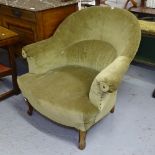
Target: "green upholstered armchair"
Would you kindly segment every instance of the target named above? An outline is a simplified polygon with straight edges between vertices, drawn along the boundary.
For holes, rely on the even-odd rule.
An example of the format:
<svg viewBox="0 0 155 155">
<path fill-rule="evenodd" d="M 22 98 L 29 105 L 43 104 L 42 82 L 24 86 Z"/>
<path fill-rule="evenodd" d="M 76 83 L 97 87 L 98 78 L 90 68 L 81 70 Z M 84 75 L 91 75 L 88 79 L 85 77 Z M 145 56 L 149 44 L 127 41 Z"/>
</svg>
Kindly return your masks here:
<svg viewBox="0 0 155 155">
<path fill-rule="evenodd" d="M 115 105 L 117 90 L 123 76 L 127 70 L 131 61 L 134 57 L 140 42 L 141 35 L 139 24 L 135 16 L 126 10 L 107 7 L 97 7 L 97 6 L 75 12 L 64 20 L 57 29 L 54 35 L 51 38 L 23 47 L 23 56 L 27 59 L 29 67 L 29 73 L 23 75 L 18 78 L 18 83 L 23 95 L 28 102 L 29 108 L 28 112 L 31 116 L 33 108 L 34 108 L 48 118 L 58 123 L 71 127 L 73 127 L 79 130 L 79 148 L 83 149 L 85 146 L 86 131 L 100 120 L 111 111 L 113 113 Z"/>
</svg>

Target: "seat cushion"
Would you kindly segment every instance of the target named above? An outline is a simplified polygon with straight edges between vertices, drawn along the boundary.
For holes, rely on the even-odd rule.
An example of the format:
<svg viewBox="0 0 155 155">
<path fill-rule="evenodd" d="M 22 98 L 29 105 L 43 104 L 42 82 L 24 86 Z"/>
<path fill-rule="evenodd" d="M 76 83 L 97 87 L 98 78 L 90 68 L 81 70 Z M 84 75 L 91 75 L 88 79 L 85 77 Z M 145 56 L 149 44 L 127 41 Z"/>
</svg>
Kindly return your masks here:
<svg viewBox="0 0 155 155">
<path fill-rule="evenodd" d="M 21 90 L 23 94 L 29 101 L 35 109 L 36 109 L 41 113 L 56 122 L 69 126 L 85 130 L 86 126 L 90 126 L 94 123 L 98 110 L 90 103 L 88 95 L 89 93 L 90 87 L 94 78 L 98 72 L 95 70 L 89 68 L 77 66 L 66 66 L 57 68 L 50 71 L 45 74 L 32 74 L 28 73 L 18 78 L 18 83 Z"/>
</svg>

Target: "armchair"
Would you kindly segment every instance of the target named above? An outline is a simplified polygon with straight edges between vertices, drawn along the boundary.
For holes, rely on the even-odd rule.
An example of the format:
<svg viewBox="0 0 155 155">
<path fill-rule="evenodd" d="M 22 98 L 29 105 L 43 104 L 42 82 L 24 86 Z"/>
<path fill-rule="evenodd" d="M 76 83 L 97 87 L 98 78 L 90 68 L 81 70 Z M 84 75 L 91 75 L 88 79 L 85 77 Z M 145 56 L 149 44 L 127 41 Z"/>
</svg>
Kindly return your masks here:
<svg viewBox="0 0 155 155">
<path fill-rule="evenodd" d="M 48 39 L 23 47 L 23 57 L 27 58 L 30 72 L 18 77 L 18 83 L 22 93 L 28 103 L 29 107 L 28 113 L 31 115 L 34 108 L 48 118 L 63 125 L 75 128 L 79 131 L 79 148 L 84 149 L 86 144 L 85 140 L 86 136 L 86 131 L 110 112 L 114 112 L 117 90 L 123 76 L 127 70 L 130 63 L 134 57 L 138 48 L 141 36 L 141 33 L 138 21 L 134 15 L 127 11 L 122 9 L 106 7 L 95 7 L 87 8 L 72 14 L 61 23 L 53 36 Z"/>
</svg>

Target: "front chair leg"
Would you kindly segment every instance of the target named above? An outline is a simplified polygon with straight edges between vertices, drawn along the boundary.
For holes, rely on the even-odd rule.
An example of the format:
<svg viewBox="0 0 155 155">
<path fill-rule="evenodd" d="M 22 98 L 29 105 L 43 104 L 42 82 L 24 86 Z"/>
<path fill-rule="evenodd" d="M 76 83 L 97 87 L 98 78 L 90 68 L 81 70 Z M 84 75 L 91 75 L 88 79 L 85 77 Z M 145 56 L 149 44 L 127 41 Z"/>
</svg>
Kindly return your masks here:
<svg viewBox="0 0 155 155">
<path fill-rule="evenodd" d="M 115 109 L 115 107 L 114 105 L 110 112 L 113 113 L 114 113 Z"/>
<path fill-rule="evenodd" d="M 85 148 L 86 144 L 86 131 L 81 131 L 80 129 L 79 134 L 79 149 L 83 150 Z"/>
<path fill-rule="evenodd" d="M 24 98 L 24 99 L 28 106 L 28 110 L 27 113 L 30 117 L 31 116 L 33 112 L 33 108 L 26 98 Z"/>
</svg>

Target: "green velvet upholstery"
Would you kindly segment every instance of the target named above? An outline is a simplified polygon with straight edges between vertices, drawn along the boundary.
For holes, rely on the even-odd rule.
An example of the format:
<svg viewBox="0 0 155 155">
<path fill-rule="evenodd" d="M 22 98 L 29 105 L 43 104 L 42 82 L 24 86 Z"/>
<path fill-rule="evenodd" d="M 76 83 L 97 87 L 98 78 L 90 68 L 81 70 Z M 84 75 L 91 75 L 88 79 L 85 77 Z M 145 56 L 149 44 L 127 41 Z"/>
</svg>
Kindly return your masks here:
<svg viewBox="0 0 155 155">
<path fill-rule="evenodd" d="M 142 20 L 139 20 L 139 22 L 142 32 L 148 34 L 155 35 L 155 22 Z"/>
<path fill-rule="evenodd" d="M 23 47 L 23 57 L 27 58 L 29 69 L 29 73 L 23 75 L 18 78 L 18 83 L 24 97 L 27 98 L 32 106 L 41 113 L 50 119 L 61 124 L 72 127 L 84 131 L 88 130 L 93 125 L 104 117 L 114 107 L 116 98 L 117 90 L 120 83 L 131 62 L 135 55 L 139 45 L 141 34 L 139 24 L 135 16 L 125 10 L 116 8 L 91 7 L 74 13 L 64 20 L 57 29 L 54 35 L 48 39 Z"/>
</svg>

